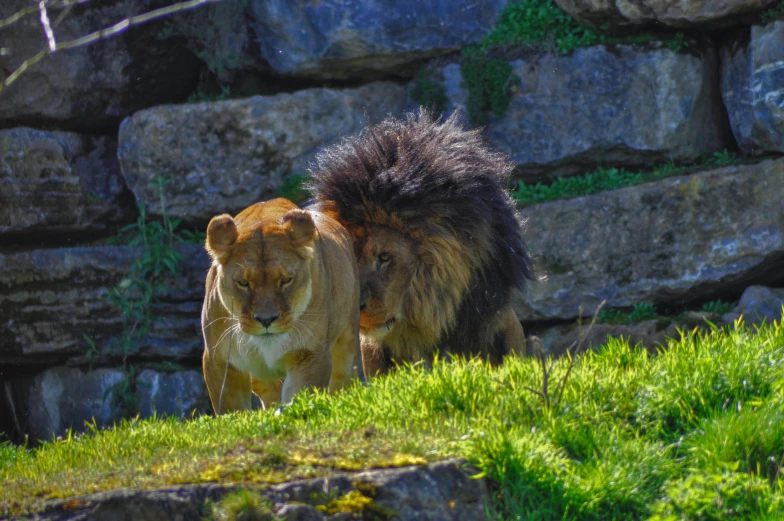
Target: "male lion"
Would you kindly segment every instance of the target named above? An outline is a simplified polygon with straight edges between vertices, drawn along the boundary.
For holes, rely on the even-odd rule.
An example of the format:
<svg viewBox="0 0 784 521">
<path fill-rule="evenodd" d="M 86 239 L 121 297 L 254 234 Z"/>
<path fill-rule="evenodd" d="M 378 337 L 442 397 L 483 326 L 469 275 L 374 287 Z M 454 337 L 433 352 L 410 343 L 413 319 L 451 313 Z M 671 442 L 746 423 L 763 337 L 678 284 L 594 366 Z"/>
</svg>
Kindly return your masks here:
<svg viewBox="0 0 784 521">
<path fill-rule="evenodd" d="M 218 413 L 251 408 L 251 392 L 259 396 L 265 407 L 279 401 L 288 402 L 298 390 L 308 387 L 327 387 L 333 391 L 345 386 L 352 374 L 355 356 L 359 355 L 359 292 L 358 273 L 350 237 L 336 221 L 320 213 L 304 211 L 289 201 L 280 198 L 250 206 L 233 218 L 226 214 L 214 217 L 208 225 L 206 247 L 213 261 L 207 276 L 202 318 L 204 341 L 203 370 L 213 408 Z"/>
<path fill-rule="evenodd" d="M 525 337 L 511 304 L 513 291 L 522 291 L 533 273 L 515 206 L 504 188 L 514 167 L 502 154 L 491 151 L 482 141 L 478 131 L 465 131 L 453 116 L 441 124 L 425 111 L 409 115 L 404 122 L 391 118 L 319 154 L 310 188 L 320 210 L 339 221 L 353 237 L 360 272 L 362 356 L 366 377 L 389 369 L 393 362 L 414 361 L 439 350 L 466 355 L 479 354 L 497 364 L 508 352 L 525 353 Z"/>
</svg>

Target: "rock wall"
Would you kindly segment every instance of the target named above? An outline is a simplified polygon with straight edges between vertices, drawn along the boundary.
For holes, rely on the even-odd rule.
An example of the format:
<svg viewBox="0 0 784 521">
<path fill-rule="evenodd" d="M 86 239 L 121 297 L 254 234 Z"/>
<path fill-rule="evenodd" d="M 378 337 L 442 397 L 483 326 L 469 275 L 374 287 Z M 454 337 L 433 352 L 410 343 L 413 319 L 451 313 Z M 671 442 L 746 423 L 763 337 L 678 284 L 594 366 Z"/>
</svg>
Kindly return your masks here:
<svg viewBox="0 0 784 521">
<path fill-rule="evenodd" d="M 510 2 L 398 2 L 394 10 L 379 2 L 230 0 L 130 29 L 119 36 L 49 56 L 26 71 L 0 95 L 0 431 L 13 439 L 49 439 L 90 420 L 105 426 L 125 415 L 209 413 L 209 404 L 200 372 L 201 338 L 199 316 L 208 259 L 199 243 L 207 220 L 216 213 L 235 213 L 252 202 L 286 192 L 321 148 L 378 120 L 416 107 L 424 89 L 436 94 L 447 114 L 457 110 L 468 127 L 473 84 L 464 77 L 462 50 L 490 34 Z M 483 136 L 517 163 L 516 182 L 528 183 L 581 174 L 596 168 L 647 169 L 651 164 L 700 165 L 646 184 L 521 208 L 539 279 L 516 304 L 521 321 L 549 352 L 561 351 L 581 335 L 575 319 L 591 315 L 601 302 L 618 313 L 649 302 L 662 316 L 635 324 L 598 323 L 584 347 L 621 333 L 649 346 L 661 345 L 681 324 L 730 323 L 742 315 L 749 321 L 777 319 L 784 296 L 784 172 L 783 24 L 769 1 L 715 3 L 698 1 L 603 2 L 556 0 L 563 9 L 585 23 L 607 25 L 621 33 L 664 26 L 688 30 L 688 46 L 658 42 L 601 44 L 562 55 L 545 42 L 493 49 L 487 57 L 509 66 L 507 109 L 485 113 Z M 108 5 L 90 3 L 51 13 L 58 41 L 65 41 L 170 3 L 162 0 L 125 0 Z M 26 16 L 5 30 L 0 78 L 7 77 L 45 43 L 37 16 Z M 727 151 L 738 154 L 734 164 L 717 168 L 703 159 Z M 28 4 L 15 0 L 0 5 L 1 20 Z M 729 308 L 699 309 L 717 298 L 733 303 Z"/>
</svg>

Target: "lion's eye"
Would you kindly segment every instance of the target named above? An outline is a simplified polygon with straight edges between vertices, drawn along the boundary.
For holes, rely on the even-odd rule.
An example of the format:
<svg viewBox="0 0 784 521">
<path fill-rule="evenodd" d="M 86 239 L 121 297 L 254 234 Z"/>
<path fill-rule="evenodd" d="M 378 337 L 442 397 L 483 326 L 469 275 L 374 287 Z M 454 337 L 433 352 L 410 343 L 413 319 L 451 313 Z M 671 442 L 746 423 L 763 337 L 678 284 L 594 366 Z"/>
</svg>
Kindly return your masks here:
<svg viewBox="0 0 784 521">
<path fill-rule="evenodd" d="M 237 285 L 242 288 L 248 288 L 249 286 L 249 282 L 245 280 L 240 279 L 236 281 Z"/>
<path fill-rule="evenodd" d="M 385 253 L 380 253 L 378 256 L 378 258 L 379 262 L 384 263 L 385 263 L 389 262 L 391 258 L 389 254 Z"/>
<path fill-rule="evenodd" d="M 280 282 L 281 287 L 285 286 L 289 284 L 293 281 L 293 277 L 284 277 Z"/>
</svg>

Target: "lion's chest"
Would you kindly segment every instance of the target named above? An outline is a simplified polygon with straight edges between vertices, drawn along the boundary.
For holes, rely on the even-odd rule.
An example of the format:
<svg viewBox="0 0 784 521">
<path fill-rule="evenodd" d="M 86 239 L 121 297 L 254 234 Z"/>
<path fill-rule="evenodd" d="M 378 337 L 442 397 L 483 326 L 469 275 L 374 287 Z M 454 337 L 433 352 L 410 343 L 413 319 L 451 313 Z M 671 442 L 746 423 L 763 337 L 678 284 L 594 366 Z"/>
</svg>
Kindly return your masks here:
<svg viewBox="0 0 784 521">
<path fill-rule="evenodd" d="M 283 364 L 285 355 L 291 348 L 291 335 L 287 333 L 277 335 L 263 336 L 244 335 L 238 347 L 237 352 L 230 357 L 230 362 L 236 369 L 250 373 L 255 378 L 263 380 L 270 380 L 283 378 L 286 374 L 286 369 Z"/>
</svg>

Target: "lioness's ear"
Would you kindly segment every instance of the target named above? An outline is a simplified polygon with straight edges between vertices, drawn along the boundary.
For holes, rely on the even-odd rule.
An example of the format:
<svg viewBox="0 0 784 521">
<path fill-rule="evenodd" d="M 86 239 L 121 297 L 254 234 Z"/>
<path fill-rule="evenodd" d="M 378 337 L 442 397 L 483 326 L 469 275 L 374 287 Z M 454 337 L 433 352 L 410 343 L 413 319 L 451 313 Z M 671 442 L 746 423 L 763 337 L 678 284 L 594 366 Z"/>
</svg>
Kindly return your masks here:
<svg viewBox="0 0 784 521">
<path fill-rule="evenodd" d="M 222 264 L 227 261 L 231 250 L 238 237 L 236 225 L 232 217 L 226 213 L 212 218 L 208 225 L 205 247 L 207 251 L 214 260 Z"/>
<path fill-rule="evenodd" d="M 297 248 L 310 245 L 315 241 L 316 235 L 316 228 L 310 213 L 302 210 L 296 209 L 288 212 L 283 219 L 283 225 L 293 246 Z"/>
</svg>

